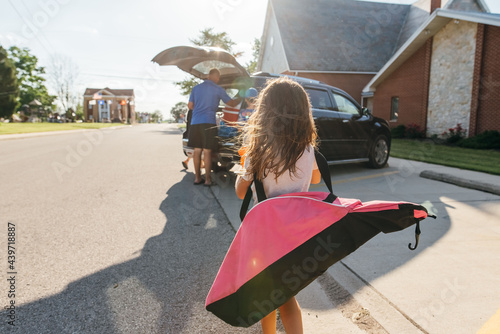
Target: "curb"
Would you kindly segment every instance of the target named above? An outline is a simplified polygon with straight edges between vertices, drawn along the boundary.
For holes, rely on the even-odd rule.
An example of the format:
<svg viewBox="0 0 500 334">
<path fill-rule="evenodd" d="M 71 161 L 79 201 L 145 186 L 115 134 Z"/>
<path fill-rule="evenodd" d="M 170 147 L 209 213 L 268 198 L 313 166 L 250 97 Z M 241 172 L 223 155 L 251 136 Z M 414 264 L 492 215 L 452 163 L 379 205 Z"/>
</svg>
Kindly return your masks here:
<svg viewBox="0 0 500 334">
<path fill-rule="evenodd" d="M 54 135 L 58 135 L 74 133 L 79 133 L 91 131 L 95 131 L 102 130 L 100 131 L 113 130 L 127 128 L 132 127 L 132 125 L 124 125 L 120 126 L 107 127 L 96 129 L 85 129 L 65 130 L 61 130 L 41 132 L 24 133 L 18 134 L 6 134 L 0 135 L 0 141 L 5 140 L 13 140 L 30 138 L 37 137 Z"/>
<path fill-rule="evenodd" d="M 428 170 L 423 170 L 419 175 L 420 177 L 439 181 L 452 184 L 463 187 L 477 190 L 490 193 L 497 195 L 500 195 L 500 186 L 492 184 L 476 181 L 455 176 L 448 174 L 440 173 Z"/>
<path fill-rule="evenodd" d="M 353 271 L 346 263 L 341 260 L 330 267 L 326 271 L 319 279 L 321 286 L 334 305 L 343 309 L 346 303 L 349 303 L 351 299 L 357 304 L 367 311 L 369 316 L 388 333 L 404 333 L 427 334 L 429 333 L 383 295 L 370 284 Z M 349 299 L 346 301 L 342 301 L 342 293 L 337 292 L 333 295 L 328 291 L 332 286 L 345 295 Z M 323 277 L 327 277 L 326 281 Z"/>
</svg>

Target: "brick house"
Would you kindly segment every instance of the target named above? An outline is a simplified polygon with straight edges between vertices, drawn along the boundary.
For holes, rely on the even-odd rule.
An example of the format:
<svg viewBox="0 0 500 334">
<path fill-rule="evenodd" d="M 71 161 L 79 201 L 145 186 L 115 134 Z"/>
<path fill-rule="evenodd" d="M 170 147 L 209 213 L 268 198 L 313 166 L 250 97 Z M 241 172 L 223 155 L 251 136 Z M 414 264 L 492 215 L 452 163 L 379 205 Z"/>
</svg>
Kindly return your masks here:
<svg viewBox="0 0 500 334">
<path fill-rule="evenodd" d="M 439 44 L 450 50 L 454 48 L 460 52 L 453 52 L 459 58 L 465 50 L 470 57 L 471 49 L 475 50 L 476 31 L 474 27 L 484 26 L 484 44 L 493 46 L 494 24 L 487 23 L 500 16 L 492 14 L 483 0 L 420 0 L 410 5 L 403 5 L 347 0 L 270 0 L 268 5 L 257 70 L 268 72 L 294 75 L 319 80 L 344 90 L 380 117 L 391 119 L 391 106 L 398 107 L 398 120 L 392 120 L 392 125 L 416 123 L 424 128 L 429 125 L 429 134 L 442 133 L 441 129 L 452 127 L 461 122 L 464 127 L 472 129 L 470 135 L 482 131 L 495 112 L 488 112 L 488 116 L 481 116 L 494 105 L 498 105 L 491 93 L 483 93 L 473 102 L 469 101 L 470 107 L 479 110 L 468 117 L 446 116 L 440 111 L 447 108 L 436 101 L 441 95 L 438 72 L 430 71 L 432 60 L 439 62 L 438 57 L 432 57 L 434 48 Z M 493 51 L 485 49 L 476 56 L 481 58 L 482 65 L 477 67 L 475 94 L 479 94 L 479 83 L 485 87 L 492 87 L 500 80 L 494 69 Z M 434 27 L 446 21 L 462 21 L 461 32 L 438 33 L 445 26 Z M 453 64 L 452 59 L 442 58 L 444 68 Z M 431 80 L 432 88 L 429 95 L 429 87 L 421 83 Z M 432 42 L 436 33 L 441 40 L 438 44 Z M 449 122 L 435 122 L 434 118 L 451 120 Z M 465 88 L 461 83 L 460 90 L 474 89 L 472 85 Z M 468 39 L 469 43 L 462 45 L 460 41 Z M 429 123 L 426 110 L 429 103 Z M 390 81 L 384 82 L 391 73 Z"/>
<path fill-rule="evenodd" d="M 374 115 L 390 120 L 391 126 L 415 124 L 426 130 L 427 136 L 439 135 L 460 123 L 470 137 L 487 130 L 500 130 L 500 60 L 498 56 L 500 52 L 500 15 L 475 12 L 467 12 L 445 9 L 437 9 L 413 35 L 393 56 L 365 87 L 362 94 L 367 107 L 373 111 Z"/>
<path fill-rule="evenodd" d="M 85 90 L 84 97 L 84 116 L 86 121 L 99 122 L 110 122 L 131 123 L 135 123 L 135 97 L 133 89 L 111 89 L 106 87 L 102 89 L 88 88 Z"/>
</svg>

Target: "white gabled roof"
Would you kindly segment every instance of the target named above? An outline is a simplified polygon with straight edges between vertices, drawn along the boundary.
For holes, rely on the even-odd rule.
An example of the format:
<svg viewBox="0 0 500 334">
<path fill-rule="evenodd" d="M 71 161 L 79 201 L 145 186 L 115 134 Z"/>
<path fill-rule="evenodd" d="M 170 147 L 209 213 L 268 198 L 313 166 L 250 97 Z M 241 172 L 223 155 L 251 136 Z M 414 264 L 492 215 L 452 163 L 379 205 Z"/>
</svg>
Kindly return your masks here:
<svg viewBox="0 0 500 334">
<path fill-rule="evenodd" d="M 363 93 L 374 92 L 379 84 L 389 76 L 425 44 L 427 40 L 433 36 L 452 20 L 460 20 L 496 26 L 500 26 L 500 15 L 496 14 L 467 12 L 451 10 L 437 9 L 431 15 L 422 25 L 397 51 L 381 69 L 363 89 Z"/>
</svg>

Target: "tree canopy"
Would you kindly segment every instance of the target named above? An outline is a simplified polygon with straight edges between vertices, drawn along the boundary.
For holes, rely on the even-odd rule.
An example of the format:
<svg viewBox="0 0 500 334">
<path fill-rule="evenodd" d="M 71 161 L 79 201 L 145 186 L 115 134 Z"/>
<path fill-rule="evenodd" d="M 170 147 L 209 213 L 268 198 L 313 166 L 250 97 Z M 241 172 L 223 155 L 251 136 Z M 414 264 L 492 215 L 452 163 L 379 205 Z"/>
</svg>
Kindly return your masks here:
<svg viewBox="0 0 500 334">
<path fill-rule="evenodd" d="M 198 37 L 190 40 L 194 45 L 201 46 L 218 47 L 230 52 L 233 56 L 237 57 L 241 55 L 241 52 L 233 53 L 233 47 L 236 43 L 232 41 L 226 32 L 217 33 L 213 31 L 213 28 L 206 28 L 201 30 Z M 181 94 L 187 96 L 191 94 L 192 88 L 201 82 L 201 80 L 192 76 L 190 76 L 185 79 L 178 82 L 173 83 L 180 88 Z"/>
<path fill-rule="evenodd" d="M 154 112 L 150 114 L 150 117 L 151 121 L 155 122 L 162 121 L 162 112 L 159 110 L 155 110 Z"/>
<path fill-rule="evenodd" d="M 179 122 L 177 121 L 181 118 L 181 114 L 185 116 L 188 110 L 187 104 L 184 102 L 178 102 L 173 108 L 172 106 L 170 113 L 173 118 L 174 118 L 175 122 Z"/>
<path fill-rule="evenodd" d="M 78 66 L 72 61 L 72 59 L 64 55 L 56 54 L 51 57 L 51 61 L 49 69 L 50 71 L 50 81 L 57 93 L 57 99 L 65 112 L 71 108 L 76 109 L 80 97 L 79 96 L 76 88 L 76 84 L 79 74 Z"/>
<path fill-rule="evenodd" d="M 226 32 L 217 33 L 213 32 L 213 28 L 206 28 L 201 30 L 199 36 L 194 39 L 189 39 L 194 45 L 201 46 L 219 47 L 233 54 L 233 56 L 237 57 L 241 55 L 241 52 L 237 53 L 233 53 L 233 47 L 236 43 L 232 41 Z"/>
<path fill-rule="evenodd" d="M 260 39 L 254 37 L 254 41 L 252 47 L 252 60 L 248 63 L 246 64 L 246 68 L 249 73 L 251 74 L 255 72 L 256 72 L 260 50 L 261 44 Z"/>
<path fill-rule="evenodd" d="M 23 105 L 28 104 L 35 99 L 41 102 L 45 106 L 51 106 L 53 103 L 56 97 L 49 94 L 45 84 L 44 74 L 46 73 L 44 67 L 38 65 L 38 58 L 30 53 L 30 49 L 13 46 L 9 48 L 9 55 L 15 65 L 20 94 L 20 104 Z"/>
<path fill-rule="evenodd" d="M 16 110 L 19 104 L 18 100 L 19 94 L 19 90 L 18 81 L 16 75 L 16 68 L 12 61 L 9 59 L 7 51 L 2 47 L 0 45 L 0 117 L 5 118 L 9 118 Z"/>
</svg>

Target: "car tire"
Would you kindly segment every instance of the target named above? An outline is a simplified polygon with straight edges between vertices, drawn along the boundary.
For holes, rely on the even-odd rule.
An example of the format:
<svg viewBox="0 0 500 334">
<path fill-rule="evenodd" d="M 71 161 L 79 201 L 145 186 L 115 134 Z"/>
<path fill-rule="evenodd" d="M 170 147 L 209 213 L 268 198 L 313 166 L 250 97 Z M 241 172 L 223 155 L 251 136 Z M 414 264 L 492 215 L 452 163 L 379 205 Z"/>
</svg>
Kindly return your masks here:
<svg viewBox="0 0 500 334">
<path fill-rule="evenodd" d="M 369 159 L 369 166 L 372 168 L 380 168 L 384 167 L 387 163 L 389 156 L 389 147 L 390 149 L 388 138 L 384 135 L 378 135 L 375 140 L 370 150 Z"/>
<path fill-rule="evenodd" d="M 215 173 L 219 172 L 223 170 L 223 166 L 222 168 L 217 161 L 213 161 L 212 163 L 211 170 Z"/>
</svg>

